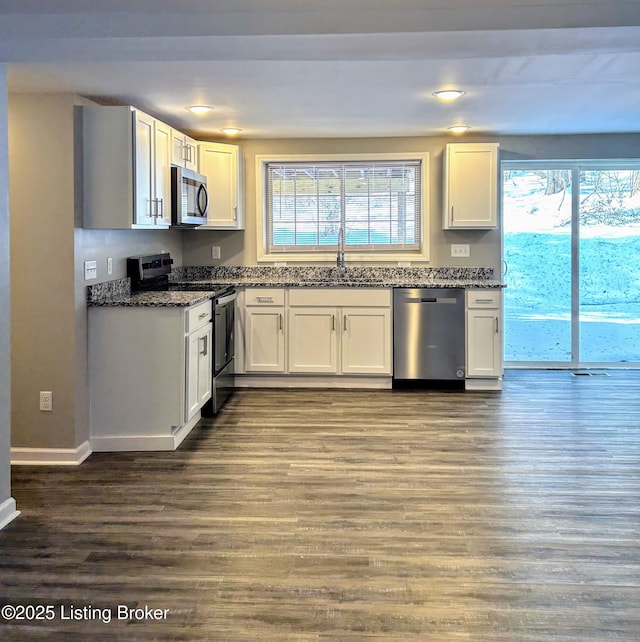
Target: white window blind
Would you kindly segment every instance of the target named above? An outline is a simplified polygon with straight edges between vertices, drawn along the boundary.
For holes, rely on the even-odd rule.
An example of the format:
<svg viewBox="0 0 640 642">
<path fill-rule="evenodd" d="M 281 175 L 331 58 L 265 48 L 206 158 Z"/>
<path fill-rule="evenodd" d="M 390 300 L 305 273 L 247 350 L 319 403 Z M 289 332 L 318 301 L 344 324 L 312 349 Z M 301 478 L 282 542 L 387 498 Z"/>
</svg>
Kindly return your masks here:
<svg viewBox="0 0 640 642">
<path fill-rule="evenodd" d="M 330 252 L 337 243 L 340 228 L 344 228 L 346 249 L 359 251 L 420 250 L 421 238 L 422 169 L 421 160 L 407 160 L 294 162 L 266 162 L 266 197 L 267 249 L 269 253 L 314 252 Z"/>
</svg>

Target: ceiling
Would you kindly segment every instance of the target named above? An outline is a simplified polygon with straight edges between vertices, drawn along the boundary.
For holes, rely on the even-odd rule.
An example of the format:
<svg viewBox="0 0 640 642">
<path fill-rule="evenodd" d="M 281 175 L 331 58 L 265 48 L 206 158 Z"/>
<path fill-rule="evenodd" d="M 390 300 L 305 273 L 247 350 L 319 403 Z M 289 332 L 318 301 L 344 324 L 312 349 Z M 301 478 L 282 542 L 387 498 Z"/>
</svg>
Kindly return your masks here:
<svg viewBox="0 0 640 642">
<path fill-rule="evenodd" d="M 480 135 L 640 132 L 640 2 L 634 0 L 351 0 L 105 0 L 97 4 L 79 0 L 1 0 L 0 5 L 0 61 L 8 63 L 10 92 L 73 92 L 109 103 L 133 104 L 194 135 L 205 138 L 219 137 L 221 127 L 238 126 L 244 138 L 416 136 L 444 133 L 449 125 L 465 123 Z M 456 87 L 467 93 L 453 104 L 442 104 L 431 96 L 434 90 Z M 216 110 L 199 118 L 184 110 L 188 104 L 210 104 Z"/>
</svg>

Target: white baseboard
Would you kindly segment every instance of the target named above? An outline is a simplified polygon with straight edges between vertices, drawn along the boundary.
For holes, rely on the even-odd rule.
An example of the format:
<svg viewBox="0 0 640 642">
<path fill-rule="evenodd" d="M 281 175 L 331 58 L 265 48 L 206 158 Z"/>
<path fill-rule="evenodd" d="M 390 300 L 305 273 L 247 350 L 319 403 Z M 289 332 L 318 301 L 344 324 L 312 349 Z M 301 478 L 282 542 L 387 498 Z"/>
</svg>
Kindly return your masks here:
<svg viewBox="0 0 640 642">
<path fill-rule="evenodd" d="M 11 465 L 79 465 L 91 454 L 92 450 L 89 441 L 86 441 L 75 448 L 66 449 L 60 448 L 27 448 L 11 447 Z"/>
<path fill-rule="evenodd" d="M 473 379 L 469 378 L 465 380 L 465 390 L 474 391 L 501 391 L 503 388 L 502 378 L 481 378 Z"/>
<path fill-rule="evenodd" d="M 290 388 L 340 388 L 351 389 L 355 388 L 364 389 L 389 389 L 393 386 L 391 377 L 383 376 L 330 376 L 312 375 L 306 376 L 284 375 L 265 375 L 235 374 L 235 387 L 240 388 L 254 388 L 267 387 Z"/>
<path fill-rule="evenodd" d="M 91 436 L 91 448 L 93 452 L 122 452 L 145 451 L 174 451 L 186 437 L 201 418 L 201 414 L 199 411 L 189 422 L 170 435 L 113 435 Z"/>
<path fill-rule="evenodd" d="M 4 501 L 0 506 L 0 531 L 8 524 L 16 518 L 20 513 L 20 511 L 16 510 L 16 503 L 14 498 L 10 497 L 10 498 Z"/>
</svg>

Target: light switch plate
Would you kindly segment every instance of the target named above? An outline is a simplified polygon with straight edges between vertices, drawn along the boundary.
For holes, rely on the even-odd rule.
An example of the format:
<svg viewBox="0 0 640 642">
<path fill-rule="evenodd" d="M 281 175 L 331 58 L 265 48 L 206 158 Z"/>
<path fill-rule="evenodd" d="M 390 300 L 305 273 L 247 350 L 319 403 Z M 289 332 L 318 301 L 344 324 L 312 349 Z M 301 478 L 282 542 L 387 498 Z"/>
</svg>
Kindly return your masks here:
<svg viewBox="0 0 640 642">
<path fill-rule="evenodd" d="M 85 281 L 88 280 L 93 280 L 97 279 L 97 261 L 86 261 L 84 264 L 85 277 Z"/>
<path fill-rule="evenodd" d="M 113 271 L 113 261 L 112 257 L 108 257 L 107 260 L 107 275 L 112 275 Z"/>
<path fill-rule="evenodd" d="M 221 255 L 221 250 L 220 246 L 213 246 L 212 244 L 211 249 L 211 258 L 214 259 L 220 259 Z"/>
<path fill-rule="evenodd" d="M 451 257 L 470 257 L 470 244 L 451 244 Z"/>
</svg>

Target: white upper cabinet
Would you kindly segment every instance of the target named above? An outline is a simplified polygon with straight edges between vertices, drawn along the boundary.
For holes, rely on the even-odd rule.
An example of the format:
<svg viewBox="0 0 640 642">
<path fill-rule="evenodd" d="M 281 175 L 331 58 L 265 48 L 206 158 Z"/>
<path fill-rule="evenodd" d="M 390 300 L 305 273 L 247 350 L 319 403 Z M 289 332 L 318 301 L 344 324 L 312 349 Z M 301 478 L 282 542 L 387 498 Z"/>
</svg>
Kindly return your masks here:
<svg viewBox="0 0 640 642">
<path fill-rule="evenodd" d="M 198 143 L 194 140 L 178 130 L 172 129 L 172 151 L 171 156 L 172 160 L 172 164 L 197 172 L 199 171 L 198 147 Z"/>
<path fill-rule="evenodd" d="M 155 227 L 168 227 L 171 222 L 171 177 L 170 173 L 171 161 L 171 128 L 154 118 L 138 110 L 133 110 L 134 121 L 135 193 L 134 222 L 136 226 Z"/>
<path fill-rule="evenodd" d="M 452 143 L 446 145 L 444 160 L 443 229 L 485 229 L 497 227 L 498 179 L 498 153 L 499 145 L 495 143 Z"/>
<path fill-rule="evenodd" d="M 83 183 L 83 198 L 84 228 L 125 229 L 133 228 L 166 229 L 170 226 L 171 188 L 171 130 L 167 125 L 140 111 L 128 106 L 82 107 Z"/>
<path fill-rule="evenodd" d="M 207 184 L 209 196 L 209 205 L 207 223 L 198 229 L 244 229 L 243 204 L 242 192 L 243 188 L 242 173 L 242 154 L 240 148 L 236 145 L 217 143 L 208 143 L 200 142 L 199 147 L 199 171 L 207 177 Z"/>
</svg>

